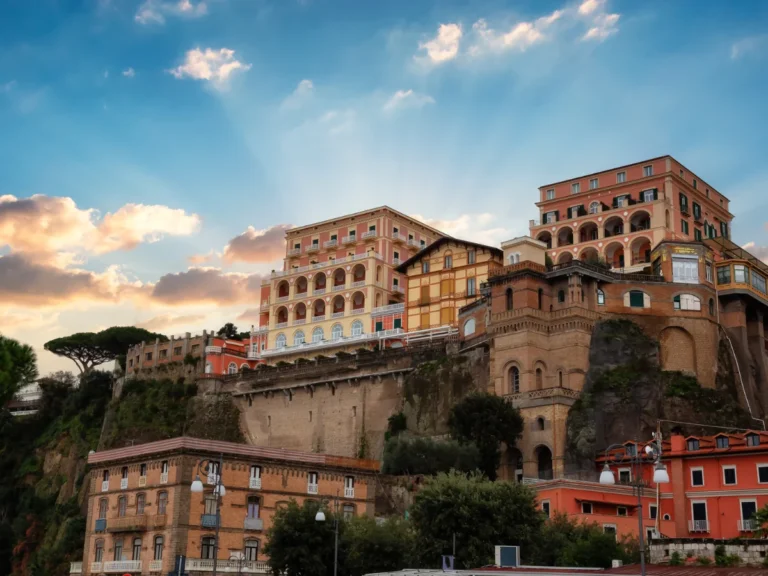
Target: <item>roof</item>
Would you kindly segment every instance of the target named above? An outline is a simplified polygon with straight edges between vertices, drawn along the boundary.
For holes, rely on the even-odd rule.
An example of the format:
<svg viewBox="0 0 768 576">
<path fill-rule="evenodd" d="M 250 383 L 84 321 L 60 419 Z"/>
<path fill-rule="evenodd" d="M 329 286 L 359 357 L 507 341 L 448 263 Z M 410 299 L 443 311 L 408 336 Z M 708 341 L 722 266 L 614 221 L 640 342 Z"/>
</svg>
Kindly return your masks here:
<svg viewBox="0 0 768 576">
<path fill-rule="evenodd" d="M 312 227 L 325 225 L 336 221 L 354 217 L 361 216 L 374 212 L 383 210 L 387 210 L 400 217 L 409 220 L 422 226 L 444 237 L 444 233 L 430 226 L 417 218 L 411 217 L 386 205 L 377 207 L 320 221 L 290 228 L 286 230 L 286 235 L 297 231 Z"/>
<path fill-rule="evenodd" d="M 768 266 L 761 260 L 727 238 L 721 236 L 714 238 L 708 238 L 704 243 L 712 248 L 721 251 L 727 258 L 745 260 L 759 269 L 764 273 L 768 275 Z"/>
<path fill-rule="evenodd" d="M 396 268 L 396 272 L 405 273 L 410 265 L 418 261 L 426 255 L 434 251 L 444 244 L 450 242 L 461 244 L 468 247 L 473 247 L 480 250 L 486 250 L 497 256 L 503 260 L 503 251 L 498 248 L 447 236 L 443 236 L 415 254 Z"/>
<path fill-rule="evenodd" d="M 367 575 L 368 576 L 445 576 L 449 574 L 459 576 L 480 576 L 490 574 L 494 576 L 503 576 L 507 575 L 522 576 L 530 575 L 541 576 L 551 575 L 556 576 L 577 576 L 581 574 L 619 575 L 640 576 L 641 572 L 639 565 L 626 565 L 621 567 L 608 569 L 531 566 L 523 566 L 515 568 L 490 566 L 469 570 L 457 570 L 449 573 L 438 569 L 414 569 Z M 766 574 L 766 569 L 743 567 L 687 566 L 674 566 L 646 564 L 646 576 L 757 576 Z"/>
<path fill-rule="evenodd" d="M 688 450 L 687 443 L 682 451 L 673 451 L 671 441 L 669 437 L 662 441 L 662 450 L 663 458 L 692 457 L 706 456 L 715 453 L 719 455 L 726 453 L 732 454 L 768 452 L 768 432 L 752 430 L 738 432 L 720 432 L 714 435 L 704 436 L 689 435 L 684 437 L 680 436 L 685 441 L 692 439 L 698 440 L 699 444 L 698 450 Z M 597 462 L 619 463 L 613 455 L 623 453 L 623 448 L 617 448 L 611 451 L 611 456 L 601 455 L 596 458 Z M 750 435 L 757 435 L 761 441 L 755 446 L 748 446 L 745 438 Z M 726 437 L 730 440 L 727 448 L 717 448 L 717 437 Z"/>
<path fill-rule="evenodd" d="M 595 504 L 605 504 L 618 506 L 628 508 L 637 508 L 639 504 L 635 503 L 631 503 L 615 500 L 606 499 L 590 498 L 575 498 L 576 502 L 583 502 Z"/>
<path fill-rule="evenodd" d="M 202 452 L 220 454 L 242 459 L 246 458 L 253 459 L 321 465 L 329 467 L 344 468 L 378 472 L 381 464 L 377 461 L 290 450 L 262 447 L 250 445 L 185 437 L 179 437 L 171 439 L 90 453 L 88 457 L 88 465 L 108 463 L 153 456 L 161 453 L 174 452 Z"/>
</svg>

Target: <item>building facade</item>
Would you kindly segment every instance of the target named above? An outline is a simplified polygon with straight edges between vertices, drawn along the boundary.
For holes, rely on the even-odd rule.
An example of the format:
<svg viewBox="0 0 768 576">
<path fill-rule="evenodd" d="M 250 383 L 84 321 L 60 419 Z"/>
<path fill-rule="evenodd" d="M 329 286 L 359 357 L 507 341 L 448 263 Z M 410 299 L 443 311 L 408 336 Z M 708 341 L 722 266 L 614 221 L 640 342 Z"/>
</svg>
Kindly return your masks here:
<svg viewBox="0 0 768 576">
<path fill-rule="evenodd" d="M 342 515 L 373 515 L 375 474 L 380 464 L 374 461 L 181 437 L 142 445 L 93 453 L 89 457 L 90 488 L 87 498 L 87 522 L 83 562 L 72 564 L 71 573 L 94 574 L 167 574 L 173 571 L 179 556 L 186 557 L 186 573 L 191 575 L 211 573 L 216 549 L 220 569 L 228 572 L 263 573 L 268 571 L 261 549 L 276 510 L 294 499 L 300 506 L 307 498 L 321 503 L 337 498 Z M 226 490 L 222 497 L 217 520 L 215 499 L 213 493 L 217 471 Z M 191 483 L 200 474 L 205 487 L 203 494 L 190 492 Z M 213 463 L 208 475 L 201 474 L 199 463 L 203 460 Z M 218 520 L 220 534 L 218 547 L 214 538 Z M 219 470 L 218 463 L 221 457 L 224 466 Z"/>
<path fill-rule="evenodd" d="M 726 197 L 670 156 L 664 156 L 539 187 L 540 219 L 530 221 L 530 235 L 546 244 L 549 256 L 554 263 L 564 263 L 574 259 L 589 261 L 604 260 L 613 269 L 629 272 L 638 272 L 649 266 L 651 250 L 663 240 L 702 241 L 708 238 L 730 237 L 730 225 L 733 217 Z"/>
</svg>

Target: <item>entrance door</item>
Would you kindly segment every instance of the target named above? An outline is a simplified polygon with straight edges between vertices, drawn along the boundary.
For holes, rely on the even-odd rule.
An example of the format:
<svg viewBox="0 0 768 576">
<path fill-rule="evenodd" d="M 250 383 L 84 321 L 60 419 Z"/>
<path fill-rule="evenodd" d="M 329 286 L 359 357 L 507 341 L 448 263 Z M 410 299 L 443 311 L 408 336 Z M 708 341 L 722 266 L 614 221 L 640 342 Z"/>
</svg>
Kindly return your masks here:
<svg viewBox="0 0 768 576">
<path fill-rule="evenodd" d="M 757 522 L 753 518 L 757 510 L 756 501 L 740 501 L 741 509 L 742 529 L 745 531 L 751 531 L 757 529 Z"/>
<path fill-rule="evenodd" d="M 706 502 L 694 502 L 692 505 L 692 532 L 707 532 L 708 530 L 707 513 Z"/>
</svg>

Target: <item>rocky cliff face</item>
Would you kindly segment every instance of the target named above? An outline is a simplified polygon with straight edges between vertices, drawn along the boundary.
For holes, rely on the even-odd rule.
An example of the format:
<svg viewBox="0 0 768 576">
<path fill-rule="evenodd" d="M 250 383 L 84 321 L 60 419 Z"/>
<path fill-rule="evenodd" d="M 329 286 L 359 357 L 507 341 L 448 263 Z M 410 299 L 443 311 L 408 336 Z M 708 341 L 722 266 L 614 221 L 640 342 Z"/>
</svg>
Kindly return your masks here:
<svg viewBox="0 0 768 576">
<path fill-rule="evenodd" d="M 649 440 L 659 420 L 739 427 L 749 427 L 751 419 L 741 406 L 730 370 L 724 365 L 716 389 L 703 389 L 693 377 L 677 372 L 666 372 L 659 369 L 658 342 L 644 334 L 639 326 L 628 320 L 608 320 L 597 324 L 592 335 L 589 361 L 590 365 L 581 397 L 570 410 L 567 422 L 566 455 L 566 474 L 575 477 L 594 477 L 594 457 L 616 439 Z M 686 434 L 711 434 L 712 430 L 693 425 L 662 422 L 662 432 L 667 435 L 675 428 Z M 728 356 L 721 350 L 721 356 Z"/>
</svg>

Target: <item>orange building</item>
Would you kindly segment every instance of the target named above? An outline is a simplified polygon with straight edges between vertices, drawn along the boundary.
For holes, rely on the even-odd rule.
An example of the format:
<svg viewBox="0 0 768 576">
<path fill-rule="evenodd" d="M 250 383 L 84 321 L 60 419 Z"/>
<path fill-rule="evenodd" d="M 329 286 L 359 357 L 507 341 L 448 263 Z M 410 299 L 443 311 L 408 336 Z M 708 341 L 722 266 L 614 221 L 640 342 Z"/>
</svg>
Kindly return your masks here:
<svg viewBox="0 0 768 576">
<path fill-rule="evenodd" d="M 202 459 L 217 462 L 223 460 L 220 479 L 226 490 L 221 499 L 218 556 L 218 565 L 221 572 L 263 573 L 268 571 L 261 549 L 276 510 L 293 500 L 300 504 L 308 499 L 320 502 L 337 497 L 342 515 L 372 515 L 374 503 L 374 475 L 379 471 L 379 463 L 374 461 L 181 437 L 141 445 L 92 453 L 88 458 L 90 485 L 87 497 L 87 519 L 83 562 L 72 564 L 70 574 L 167 574 L 173 570 L 178 556 L 186 556 L 186 575 L 204 575 L 212 571 L 217 519 L 213 494 L 216 468 L 204 479 L 205 489 L 202 494 L 192 493 L 189 486 L 199 473 L 198 464 Z M 235 555 L 243 557 L 245 561 L 230 560 Z"/>
<path fill-rule="evenodd" d="M 267 340 L 267 328 L 256 329 L 252 327 L 248 339 L 242 340 L 233 340 L 215 336 L 208 339 L 208 343 L 205 348 L 205 373 L 214 375 L 227 374 L 233 374 L 247 370 L 254 370 L 259 363 L 263 363 L 261 352 L 266 350 Z"/>
<path fill-rule="evenodd" d="M 732 218 L 727 198 L 669 155 L 652 159 L 539 187 L 541 219 L 530 222 L 530 235 L 547 244 L 548 254 L 554 263 L 563 263 L 575 259 L 590 261 L 604 259 L 612 268 L 627 272 L 639 272 L 649 265 L 651 250 L 663 240 L 688 240 L 701 241 L 708 238 L 729 237 Z"/>
</svg>

